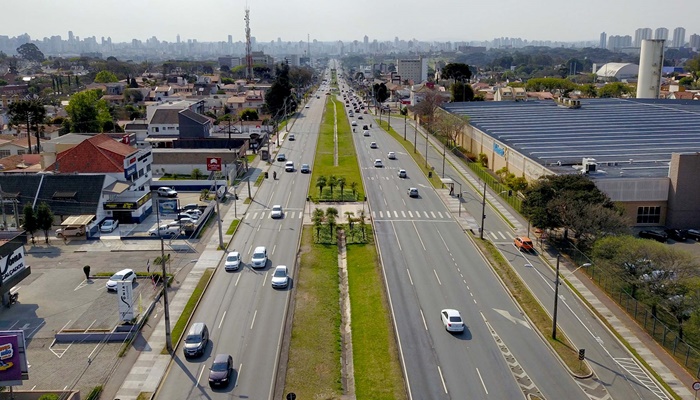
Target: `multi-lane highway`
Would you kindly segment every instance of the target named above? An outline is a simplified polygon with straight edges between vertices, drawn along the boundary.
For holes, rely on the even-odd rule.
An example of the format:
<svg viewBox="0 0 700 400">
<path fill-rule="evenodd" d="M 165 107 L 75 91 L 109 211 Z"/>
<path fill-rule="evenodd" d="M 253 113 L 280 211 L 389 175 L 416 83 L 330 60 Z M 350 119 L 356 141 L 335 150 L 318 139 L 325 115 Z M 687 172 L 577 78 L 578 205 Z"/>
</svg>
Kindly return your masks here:
<svg viewBox="0 0 700 400">
<path fill-rule="evenodd" d="M 294 276 L 297 267 L 296 256 L 302 223 L 300 216 L 303 212 L 310 175 L 298 172 L 302 163 L 312 164 L 325 100 L 323 96 L 309 101 L 309 108 L 302 108 L 290 131 L 295 137 L 294 141 L 283 140 L 278 151 L 295 164 L 295 172 L 285 172 L 284 163 L 275 161 L 270 169 L 269 178 L 261 186 L 247 211 L 229 248 L 240 252 L 245 265 L 239 271 L 227 272 L 222 268 L 218 268 L 192 319 L 193 322 L 205 322 L 211 333 L 211 340 L 203 356 L 195 359 L 185 359 L 179 346 L 158 393 L 158 399 L 204 399 L 231 398 L 268 399 L 272 397 L 284 322 L 292 286 L 285 290 L 272 289 L 270 285 L 271 274 L 276 265 L 287 265 L 290 276 Z M 232 354 L 234 365 L 233 383 L 223 390 L 211 390 L 208 385 L 208 372 L 215 355 L 221 353 Z M 269 260 L 265 269 L 251 269 L 250 264 L 253 249 L 257 246 L 266 246 Z M 270 210 L 273 205 L 281 205 L 286 213 L 283 219 L 270 219 Z M 273 181 L 273 171 L 278 177 Z"/>
</svg>

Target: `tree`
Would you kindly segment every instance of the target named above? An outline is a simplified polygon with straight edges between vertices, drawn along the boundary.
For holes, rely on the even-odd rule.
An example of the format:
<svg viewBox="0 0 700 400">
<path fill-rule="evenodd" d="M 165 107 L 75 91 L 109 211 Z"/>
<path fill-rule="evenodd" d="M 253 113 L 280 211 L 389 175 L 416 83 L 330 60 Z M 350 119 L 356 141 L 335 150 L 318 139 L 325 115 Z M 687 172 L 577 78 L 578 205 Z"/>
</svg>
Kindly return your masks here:
<svg viewBox="0 0 700 400">
<path fill-rule="evenodd" d="M 423 98 L 414 108 L 415 113 L 420 116 L 422 120 L 425 120 L 427 127 L 430 132 L 433 132 L 436 112 L 444 102 L 443 97 L 437 91 L 426 86 Z"/>
<path fill-rule="evenodd" d="M 365 223 L 365 220 L 366 216 L 364 208 L 359 212 L 358 218 L 362 232 L 363 241 L 364 240 L 366 239 Z"/>
<path fill-rule="evenodd" d="M 34 234 L 39 228 L 37 218 L 31 203 L 26 203 L 23 210 L 24 218 L 23 228 L 28 232 L 29 232 L 31 236 L 32 244 L 35 244 L 35 239 Z"/>
<path fill-rule="evenodd" d="M 331 201 L 333 198 L 333 193 L 334 187 L 336 187 L 338 183 L 337 178 L 335 175 L 330 175 L 330 176 L 328 179 L 327 184 L 330 189 L 330 193 Z"/>
<path fill-rule="evenodd" d="M 12 103 L 8 106 L 8 112 L 11 124 L 19 126 L 18 125 L 24 124 L 27 128 L 28 153 L 32 155 L 32 149 L 30 136 L 31 134 L 31 127 L 34 125 L 37 139 L 37 149 L 40 150 L 39 135 L 40 134 L 39 125 L 43 123 L 46 117 L 46 111 L 42 103 L 37 100 L 20 100 Z"/>
<path fill-rule="evenodd" d="M 389 93 L 388 89 L 385 84 L 386 83 L 381 82 L 383 83 L 375 83 L 372 88 L 373 88 L 373 94 L 374 98 L 378 103 L 382 103 L 387 99 L 389 98 Z"/>
<path fill-rule="evenodd" d="M 597 96 L 597 90 L 594 84 L 585 84 L 578 87 L 581 92 L 583 97 L 592 98 L 598 97 Z"/>
<path fill-rule="evenodd" d="M 316 231 L 317 240 L 320 240 L 320 231 L 324 221 L 325 215 L 323 210 L 319 208 L 315 208 L 313 213 L 312 215 L 312 219 L 314 227 Z"/>
<path fill-rule="evenodd" d="M 344 188 L 346 184 L 346 178 L 344 177 L 339 177 L 337 180 L 337 184 L 340 188 L 341 191 L 340 200 L 343 201 L 344 193 Z"/>
<path fill-rule="evenodd" d="M 16 50 L 20 57 L 28 61 L 37 62 L 42 62 L 46 59 L 44 55 L 35 44 L 31 43 L 25 43 L 18 47 Z"/>
<path fill-rule="evenodd" d="M 462 82 L 455 82 L 451 87 L 452 102 L 461 102 L 472 101 L 474 98 L 474 92 L 473 88 L 469 84 Z"/>
<path fill-rule="evenodd" d="M 119 82 L 118 78 L 114 73 L 110 71 L 103 70 L 99 72 L 96 75 L 94 82 L 97 83 L 106 83 Z"/>
<path fill-rule="evenodd" d="M 73 132 L 84 133 L 102 132 L 104 123 L 112 120 L 107 103 L 101 99 L 101 91 L 97 90 L 89 90 L 74 94 L 71 99 L 66 109 L 71 120 L 71 128 Z"/>
<path fill-rule="evenodd" d="M 453 79 L 455 84 L 458 81 L 463 83 L 469 80 L 472 74 L 470 69 L 467 64 L 459 63 L 449 63 L 442 68 L 441 75 L 441 79 Z"/>
<path fill-rule="evenodd" d="M 43 230 L 45 237 L 45 241 L 48 245 L 49 241 L 49 232 L 52 227 L 53 223 L 54 216 L 49 206 L 46 202 L 41 202 L 38 207 L 36 217 L 37 215 L 37 224 L 39 229 Z"/>
<path fill-rule="evenodd" d="M 194 168 L 191 172 L 191 177 L 192 179 L 197 180 L 202 176 L 202 173 L 200 169 L 198 168 Z"/>
<path fill-rule="evenodd" d="M 434 129 L 445 137 L 447 146 L 455 146 L 460 133 L 461 135 L 468 124 L 468 117 L 464 116 L 460 116 L 450 113 L 443 112 L 436 114 L 435 121 L 435 125 Z"/>
<path fill-rule="evenodd" d="M 248 108 L 241 111 L 240 115 L 240 119 L 246 121 L 255 121 L 259 119 L 259 116 L 257 111 L 253 109 Z"/>
<path fill-rule="evenodd" d="M 358 185 L 359 184 L 355 181 L 352 182 L 351 181 L 349 185 L 352 191 L 353 195 L 353 199 L 356 199 L 356 196 Z"/>
<path fill-rule="evenodd" d="M 612 82 L 606 84 L 598 90 L 599 97 L 604 98 L 618 98 L 623 96 L 623 95 L 632 93 L 631 87 L 621 82 Z"/>
<path fill-rule="evenodd" d="M 327 208 L 325 213 L 327 222 L 329 227 L 329 231 L 331 238 L 332 241 L 333 239 L 333 233 L 336 225 L 336 221 L 339 214 L 338 210 L 337 209 L 333 207 L 328 207 L 330 208 Z"/>
<path fill-rule="evenodd" d="M 287 99 L 291 94 L 291 85 L 289 79 L 289 66 L 285 64 L 281 64 L 276 67 L 276 78 L 265 96 L 265 102 L 271 115 L 277 114 L 281 109 L 286 108 L 292 110 L 296 108 L 296 103 L 292 109 Z"/>
<path fill-rule="evenodd" d="M 326 177 L 324 176 L 320 176 L 317 178 L 316 185 L 319 189 L 319 197 L 320 199 L 323 195 L 323 189 L 327 184 Z"/>
</svg>

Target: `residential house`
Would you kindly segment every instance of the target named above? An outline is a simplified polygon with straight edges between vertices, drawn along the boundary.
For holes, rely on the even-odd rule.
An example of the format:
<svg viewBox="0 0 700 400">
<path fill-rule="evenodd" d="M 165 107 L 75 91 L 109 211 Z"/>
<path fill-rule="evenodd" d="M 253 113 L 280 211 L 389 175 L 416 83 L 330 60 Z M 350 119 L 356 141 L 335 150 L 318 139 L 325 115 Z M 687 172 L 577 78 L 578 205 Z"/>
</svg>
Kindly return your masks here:
<svg viewBox="0 0 700 400">
<path fill-rule="evenodd" d="M 527 101 L 527 93 L 523 87 L 513 87 L 507 86 L 498 88 L 494 93 L 494 101 Z"/>
<path fill-rule="evenodd" d="M 2 158 L 0 158 L 0 174 L 6 175 L 9 174 L 36 174 L 42 170 L 41 161 L 42 156 L 38 154 L 25 154 L 21 155 L 13 155 Z"/>
<path fill-rule="evenodd" d="M 244 93 L 246 94 L 241 94 L 229 97 L 226 102 L 226 106 L 232 111 L 230 112 L 238 113 L 246 109 L 253 109 L 260 112 L 265 103 L 263 90 L 249 90 Z"/>
</svg>

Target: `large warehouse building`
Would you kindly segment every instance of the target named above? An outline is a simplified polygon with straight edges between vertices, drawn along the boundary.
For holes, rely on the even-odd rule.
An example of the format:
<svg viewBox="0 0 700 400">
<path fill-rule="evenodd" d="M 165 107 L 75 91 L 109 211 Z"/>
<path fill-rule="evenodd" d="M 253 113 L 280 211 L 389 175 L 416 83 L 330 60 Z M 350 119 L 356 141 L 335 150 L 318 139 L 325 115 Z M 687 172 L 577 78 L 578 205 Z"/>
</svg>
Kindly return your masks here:
<svg viewBox="0 0 700 400">
<path fill-rule="evenodd" d="M 672 100 L 636 99 L 583 99 L 579 109 L 559 107 L 552 101 L 451 103 L 442 107 L 449 112 L 469 117 L 470 123 L 457 144 L 474 154 L 487 154 L 489 167 L 493 172 L 505 167 L 517 176 L 523 176 L 532 181 L 549 174 L 586 173 L 612 200 L 623 204 L 627 214 L 637 226 L 665 226 L 677 228 L 700 228 L 700 102 Z"/>
</svg>

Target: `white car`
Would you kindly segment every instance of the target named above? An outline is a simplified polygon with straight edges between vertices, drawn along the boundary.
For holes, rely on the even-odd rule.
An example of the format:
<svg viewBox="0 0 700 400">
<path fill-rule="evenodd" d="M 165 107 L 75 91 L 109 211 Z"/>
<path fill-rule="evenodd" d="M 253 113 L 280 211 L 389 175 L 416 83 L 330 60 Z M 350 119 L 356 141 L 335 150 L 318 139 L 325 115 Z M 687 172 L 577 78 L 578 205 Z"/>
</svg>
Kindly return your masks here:
<svg viewBox="0 0 700 400">
<path fill-rule="evenodd" d="M 371 142 L 370 144 L 370 148 L 372 149 L 376 149 L 377 147 L 377 146 L 376 142 Z"/>
<path fill-rule="evenodd" d="M 276 267 L 272 276 L 271 281 L 271 286 L 274 288 L 286 288 L 289 283 L 288 271 L 287 266 L 281 265 Z"/>
<path fill-rule="evenodd" d="M 285 171 L 288 172 L 294 172 L 295 168 L 294 166 L 294 162 L 292 161 L 287 161 L 285 165 Z"/>
<path fill-rule="evenodd" d="M 124 269 L 114 274 L 107 282 L 106 285 L 107 291 L 112 290 L 117 291 L 117 281 L 125 281 L 129 282 L 133 284 L 136 278 L 135 272 L 131 269 Z"/>
<path fill-rule="evenodd" d="M 445 309 L 441 311 L 441 319 L 446 330 L 450 332 L 463 332 L 465 328 L 464 324 L 459 311 L 452 309 Z"/>
<path fill-rule="evenodd" d="M 413 187 L 408 189 L 408 193 L 409 197 L 417 197 L 419 196 L 417 188 Z"/>
<path fill-rule="evenodd" d="M 267 252 L 265 246 L 259 246 L 255 248 L 251 261 L 253 268 L 264 268 L 267 263 Z"/>
<path fill-rule="evenodd" d="M 239 269 L 240 267 L 240 253 L 236 251 L 231 251 L 233 252 L 229 252 L 225 261 L 225 270 L 228 271 L 234 271 Z"/>
<path fill-rule="evenodd" d="M 109 219 L 108 219 L 104 221 L 100 227 L 100 231 L 104 233 L 112 232 L 118 227 L 119 223 L 117 220 Z"/>
<path fill-rule="evenodd" d="M 398 174 L 399 178 L 407 178 L 407 173 L 405 169 L 399 169 Z"/>
<path fill-rule="evenodd" d="M 378 168 L 382 168 L 383 166 L 382 160 L 380 159 L 376 159 L 374 162 L 374 166 Z"/>
<path fill-rule="evenodd" d="M 180 232 L 180 226 L 172 226 L 165 224 L 155 228 L 149 230 L 149 236 L 157 236 L 170 237 L 178 235 Z"/>
<path fill-rule="evenodd" d="M 357 123 L 354 119 L 351 123 L 352 126 L 357 126 Z"/>
<path fill-rule="evenodd" d="M 363 135 L 368 137 L 369 135 L 370 137 L 370 131 L 368 130 L 363 130 Z"/>
<path fill-rule="evenodd" d="M 156 191 L 159 196 L 166 197 L 177 197 L 178 193 L 174 189 L 167 187 L 161 187 L 156 190 Z"/>
<path fill-rule="evenodd" d="M 271 218 L 275 219 L 282 218 L 283 216 L 283 210 L 281 206 L 282 205 L 274 205 L 272 208 L 270 215 Z"/>
<path fill-rule="evenodd" d="M 394 160 L 396 159 L 396 155 L 395 152 L 389 152 L 387 156 L 388 158 L 389 159 Z"/>
<path fill-rule="evenodd" d="M 182 211 L 181 214 L 191 215 L 190 216 L 190 218 L 194 219 L 198 219 L 201 217 L 202 213 L 202 211 L 200 210 L 185 210 L 187 211 Z"/>
</svg>

